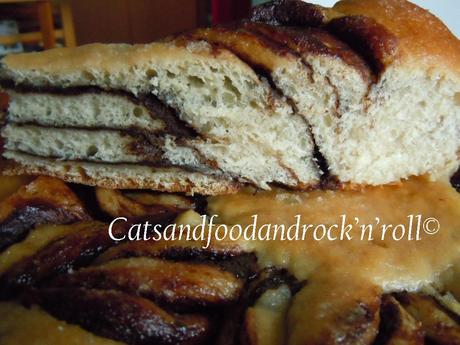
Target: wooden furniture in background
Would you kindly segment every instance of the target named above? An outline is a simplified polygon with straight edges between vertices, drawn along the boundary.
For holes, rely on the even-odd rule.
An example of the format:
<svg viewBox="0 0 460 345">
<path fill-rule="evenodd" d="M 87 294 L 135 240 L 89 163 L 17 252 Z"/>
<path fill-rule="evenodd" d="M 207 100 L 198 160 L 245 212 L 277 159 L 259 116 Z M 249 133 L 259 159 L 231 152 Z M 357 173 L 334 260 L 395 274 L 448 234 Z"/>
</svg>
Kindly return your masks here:
<svg viewBox="0 0 460 345">
<path fill-rule="evenodd" d="M 212 24 L 215 25 L 225 24 L 237 21 L 247 17 L 250 11 L 251 5 L 251 0 L 212 0 Z"/>
<path fill-rule="evenodd" d="M 48 1 L 41 1 L 37 3 L 38 15 L 40 26 L 43 44 L 44 49 L 49 49 L 55 47 L 56 43 L 56 39 L 54 31 L 54 24 L 52 4 Z"/>
<path fill-rule="evenodd" d="M 148 43 L 172 34 L 202 26 L 207 26 L 210 9 L 208 4 L 212 0 L 71 0 L 75 24 L 75 28 L 78 45 L 95 42 L 112 43 Z"/>
<path fill-rule="evenodd" d="M 74 22 L 72 10 L 70 0 L 58 0 L 59 7 L 61 18 L 63 34 L 65 44 L 67 47 L 71 47 L 76 46 L 76 39 L 74 26 Z"/>
<path fill-rule="evenodd" d="M 0 44 L 8 45 L 18 43 L 42 43 L 44 49 L 49 49 L 55 47 L 57 39 L 63 39 L 65 45 L 70 47 L 76 45 L 76 41 L 71 7 L 70 6 L 70 0 L 61 0 L 57 1 L 43 0 L 0 0 L 0 13 L 6 16 L 6 19 L 16 19 L 14 15 L 20 15 L 23 20 L 26 19 L 32 22 L 38 22 L 39 31 L 22 32 L 12 35 L 0 35 Z M 8 100 L 8 96 L 4 93 L 0 91 L 0 112 L 6 111 Z M 55 25 L 54 16 L 54 6 L 58 9 L 61 19 L 62 29 L 57 29 Z M 8 11 L 1 11 L 8 6 Z M 25 12 L 25 7 L 28 7 Z"/>
<path fill-rule="evenodd" d="M 8 35 L 4 36 L 0 35 L 0 44 L 13 44 L 18 42 L 27 43 L 35 43 L 42 42 L 44 49 L 54 48 L 56 44 L 56 39 L 63 39 L 65 45 L 70 47 L 76 45 L 74 26 L 73 21 L 72 10 L 70 4 L 70 0 L 58 0 L 54 1 L 48 0 L 0 0 L 0 11 L 3 4 L 15 5 L 24 4 L 34 7 L 36 16 L 29 19 L 38 21 L 39 25 L 40 31 L 28 32 L 20 33 L 16 35 Z M 53 14 L 53 5 L 59 10 L 62 24 L 62 29 L 56 29 Z"/>
</svg>

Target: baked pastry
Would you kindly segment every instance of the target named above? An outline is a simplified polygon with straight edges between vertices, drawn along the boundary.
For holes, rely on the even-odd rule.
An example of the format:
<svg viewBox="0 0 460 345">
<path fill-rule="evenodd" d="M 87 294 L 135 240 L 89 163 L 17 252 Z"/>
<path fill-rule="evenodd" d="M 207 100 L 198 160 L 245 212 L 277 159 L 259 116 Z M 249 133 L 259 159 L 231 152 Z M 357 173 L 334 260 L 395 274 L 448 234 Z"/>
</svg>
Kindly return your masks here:
<svg viewBox="0 0 460 345">
<path fill-rule="evenodd" d="M 229 51 L 215 49 L 204 42 L 196 41 L 181 45 L 174 42 L 155 43 L 144 46 L 112 45 L 92 45 L 74 49 L 56 50 L 42 54 L 6 57 L 3 62 L 4 88 L 13 88 L 7 125 L 3 132 L 6 148 L 5 157 L 20 163 L 24 168 L 16 167 L 12 171 L 49 174 L 73 181 L 114 188 L 144 188 L 205 194 L 221 194 L 236 190 L 237 182 L 251 182 L 265 189 L 270 182 L 302 188 L 318 183 L 319 171 L 313 161 L 313 146 L 309 133 L 308 125 L 301 116 L 293 114 L 293 109 L 247 66 Z M 21 80 L 16 73 L 21 70 L 27 74 L 27 64 L 35 69 L 40 65 L 40 76 Z M 49 73 L 55 77 L 44 77 Z"/>
<path fill-rule="evenodd" d="M 283 0 L 266 4 L 254 10 L 251 20 L 236 27 L 199 30 L 148 45 L 92 45 L 76 48 L 10 56 L 3 60 L 1 74 L 2 86 L 10 92 L 11 102 L 3 134 L 6 143 L 4 157 L 18 163 L 6 171 L 13 173 L 43 173 L 72 181 L 113 188 L 140 188 L 206 194 L 223 194 L 237 190 L 239 183 L 250 183 L 265 189 L 274 184 L 300 189 L 310 188 L 327 179 L 346 183 L 375 185 L 393 182 L 414 175 L 430 174 L 436 176 L 454 172 L 458 164 L 460 110 L 458 103 L 460 87 L 457 60 L 460 50 L 458 41 L 438 19 L 416 6 L 402 0 L 380 1 L 342 1 L 331 10 L 294 0 Z"/>
<path fill-rule="evenodd" d="M 281 190 L 256 192 L 252 189 L 232 195 L 210 197 L 204 210 L 200 199 L 148 192 L 118 191 L 99 189 L 91 193 L 79 186 L 71 185 L 73 192 L 63 194 L 52 209 L 62 209 L 80 195 L 91 215 L 85 211 L 80 217 L 93 220 L 64 225 L 43 225 L 33 229 L 0 252 L 0 344 L 227 344 L 460 344 L 459 262 L 460 195 L 444 182 L 431 182 L 424 178 L 413 178 L 401 184 L 357 190 L 318 191 L 306 193 Z M 131 220 L 111 229 L 115 237 L 120 238 L 129 233 L 130 226 L 147 220 L 154 224 L 169 224 L 174 216 L 176 225 L 195 225 L 202 222 L 197 212 L 200 208 L 210 215 L 217 215 L 224 224 L 247 226 L 253 222 L 251 214 L 258 214 L 260 224 L 284 224 L 286 228 L 296 223 L 294 215 L 301 215 L 304 224 L 340 224 L 341 215 L 358 217 L 363 224 L 370 224 L 377 215 L 385 225 L 407 222 L 407 214 L 420 213 L 427 219 L 436 218 L 442 226 L 437 234 L 424 233 L 415 241 L 416 227 L 408 228 L 403 237 L 399 230 L 382 239 L 376 227 L 373 239 L 313 240 L 309 231 L 306 238 L 288 241 L 275 238 L 269 241 L 242 238 L 217 240 L 177 238 L 154 240 L 115 241 L 108 233 L 109 223 L 113 218 L 124 217 Z M 2 201 L 0 209 L 7 208 L 29 189 L 41 184 L 35 195 L 36 201 L 58 188 L 70 190 L 62 181 L 39 177 Z M 35 199 L 25 199 L 9 221 L 21 220 Z M 8 227 L 8 222 L 0 222 L 0 236 Z M 341 236 L 339 229 L 331 235 Z"/>
<path fill-rule="evenodd" d="M 343 0 L 331 10 L 293 0 L 279 0 L 255 8 L 251 20 L 231 28 L 201 29 L 146 46 L 95 46 L 66 50 L 7 58 L 2 69 L 3 84 L 12 94 L 8 123 L 3 132 L 6 140 L 7 174 L 22 172 L 55 175 L 64 180 L 97 185 L 91 188 L 41 176 L 36 179 L 0 177 L 0 344 L 49 345 L 72 344 L 249 344 L 253 345 L 364 344 L 460 344 L 460 250 L 460 195 L 444 178 L 432 179 L 457 167 L 458 131 L 458 41 L 433 16 L 404 0 Z M 186 150 L 180 165 L 152 167 L 143 159 L 166 155 L 168 137 L 177 147 L 202 144 L 210 149 L 223 138 L 187 137 L 189 115 L 199 110 L 184 104 L 201 100 L 209 85 L 193 78 L 170 93 L 153 81 L 168 78 L 166 69 L 129 69 L 152 51 L 163 52 L 150 58 L 166 63 L 203 62 L 202 69 L 216 64 L 250 77 L 256 87 L 239 96 L 261 102 L 254 118 L 271 115 L 302 131 L 311 127 L 311 136 L 287 137 L 293 146 L 302 142 L 309 147 L 303 162 L 286 150 L 279 151 L 310 177 L 279 181 L 279 168 L 298 169 L 287 165 L 275 166 L 269 161 L 277 153 L 253 142 L 239 142 L 231 130 L 227 142 L 241 158 L 243 147 L 269 158 L 264 168 L 278 177 L 258 173 L 245 166 L 236 172 L 234 156 L 220 155 L 229 165 L 202 160 L 199 165 L 188 164 L 193 154 Z M 240 113 L 224 114 L 220 102 L 204 108 L 216 110 L 217 118 L 237 121 L 225 125 L 211 118 L 209 129 L 236 129 Z M 216 216 L 218 228 L 189 239 L 187 229 L 201 225 L 203 215 Z M 96 127 L 96 120 L 120 126 L 116 129 L 61 128 L 75 121 Z M 87 71 L 91 58 L 103 52 L 122 55 L 107 66 L 95 58 L 95 68 Z M 257 122 L 258 138 L 262 140 L 280 129 Z M 130 144 L 144 149 L 131 154 L 130 165 L 114 160 L 126 156 Z M 144 188 L 185 192 L 195 196 L 132 190 Z M 353 188 L 323 189 L 333 181 L 354 184 Z M 145 116 L 150 101 L 158 105 L 153 120 Z M 172 126 L 158 109 L 179 115 Z M 144 126 L 141 131 L 125 133 L 127 123 Z M 183 86 L 202 89 L 203 94 L 181 92 Z M 103 137 L 115 141 L 112 147 L 98 146 Z M 153 92 L 146 101 L 133 99 L 146 91 Z M 394 131 L 397 141 L 376 136 Z M 146 225 L 157 224 L 165 230 L 157 234 Z M 240 136 L 252 136 L 257 127 L 248 127 Z M 407 178 L 402 181 L 379 186 L 364 186 Z M 72 117 L 74 106 L 83 113 L 81 118 Z M 452 185 L 458 188 L 459 171 L 452 178 Z M 30 111 L 43 106 L 37 117 Z M 209 119 L 210 112 L 193 120 Z M 171 78 L 189 78 L 189 72 Z M 216 93 L 223 92 L 225 85 L 216 87 Z M 140 115 L 120 118 L 127 112 Z M 49 159 L 52 150 L 60 159 Z M 113 93 L 114 85 L 125 91 Z M 281 143 L 265 141 L 272 147 Z"/>
</svg>

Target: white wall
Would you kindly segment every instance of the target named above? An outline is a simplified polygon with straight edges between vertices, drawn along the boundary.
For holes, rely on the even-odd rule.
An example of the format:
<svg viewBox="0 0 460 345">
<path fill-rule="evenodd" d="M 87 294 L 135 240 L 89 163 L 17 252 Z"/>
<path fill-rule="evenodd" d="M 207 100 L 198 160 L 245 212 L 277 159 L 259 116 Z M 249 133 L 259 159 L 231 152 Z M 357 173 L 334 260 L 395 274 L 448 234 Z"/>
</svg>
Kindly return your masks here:
<svg viewBox="0 0 460 345">
<path fill-rule="evenodd" d="M 456 36 L 460 38 L 460 0 L 410 0 L 420 6 L 429 10 L 440 18 L 448 25 L 451 30 Z M 331 7 L 337 0 L 307 0 L 307 2 L 321 4 L 321 5 Z"/>
</svg>

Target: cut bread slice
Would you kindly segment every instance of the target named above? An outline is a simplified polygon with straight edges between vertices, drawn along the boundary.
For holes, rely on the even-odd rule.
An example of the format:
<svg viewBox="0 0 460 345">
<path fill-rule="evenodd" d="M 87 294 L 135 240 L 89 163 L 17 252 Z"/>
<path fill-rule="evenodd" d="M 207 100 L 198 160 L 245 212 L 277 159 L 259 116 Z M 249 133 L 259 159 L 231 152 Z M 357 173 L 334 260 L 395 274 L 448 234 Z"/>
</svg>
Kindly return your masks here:
<svg viewBox="0 0 460 345">
<path fill-rule="evenodd" d="M 70 49 L 59 49 L 36 54 L 18 55 L 4 58 L 1 74 L 7 89 L 13 90 L 8 122 L 19 124 L 39 124 L 43 126 L 82 128 L 135 130 L 148 137 L 152 152 L 160 152 L 161 160 L 167 165 L 181 167 L 189 170 L 228 176 L 235 181 L 251 183 L 266 189 L 273 183 L 295 188 L 308 188 L 317 184 L 321 174 L 313 158 L 314 149 L 309 127 L 305 120 L 293 111 L 292 107 L 246 64 L 229 51 L 212 46 L 205 42 L 191 40 L 157 43 L 141 46 L 113 45 L 93 45 Z M 53 158 L 67 159 L 73 157 L 85 160 L 83 146 L 79 149 L 74 145 Z M 146 104 L 152 97 L 170 112 L 165 116 Z M 9 138 L 18 128 L 3 131 L 8 147 L 14 147 Z M 46 152 L 46 143 L 42 141 L 41 148 L 22 150 L 26 153 Z M 124 141 L 118 138 L 114 147 L 126 147 Z M 142 161 L 143 157 L 129 157 L 129 161 Z M 167 125 L 171 117 L 175 117 L 175 125 Z M 113 154 L 108 158 L 103 161 L 111 164 Z M 189 130 L 177 132 L 178 126 Z M 26 66 L 31 62 L 33 69 Z M 58 136 L 67 136 L 62 132 Z"/>
<path fill-rule="evenodd" d="M 223 175 L 219 171 L 210 168 L 200 161 L 201 157 L 191 148 L 177 145 L 171 136 L 167 136 L 156 142 L 159 146 L 155 147 L 141 134 L 132 133 L 132 134 L 117 130 L 102 129 L 98 130 L 66 128 L 52 128 L 33 125 L 21 125 L 7 124 L 2 131 L 3 136 L 8 139 L 4 145 L 7 150 L 28 153 L 35 156 L 53 158 L 65 161 L 82 161 L 106 163 L 136 163 L 169 167 L 175 165 L 187 169 L 193 169 L 200 172 L 218 175 Z"/>
<path fill-rule="evenodd" d="M 133 151 L 136 146 L 136 140 L 133 136 L 126 135 L 114 130 L 92 130 L 58 129 L 29 125 L 20 126 L 9 124 L 3 130 L 3 135 L 8 139 L 5 144 L 5 148 L 12 151 L 25 152 L 38 156 L 55 158 L 63 160 L 82 160 L 118 163 L 136 163 L 149 161 L 154 162 L 155 157 L 153 155 L 137 154 Z"/>
<path fill-rule="evenodd" d="M 137 148 L 145 140 L 147 144 L 133 161 L 144 161 L 144 154 L 153 155 L 160 164 L 259 186 L 268 190 L 273 183 L 301 190 L 320 185 L 322 177 L 331 177 L 342 183 L 378 185 L 395 182 L 413 175 L 430 174 L 435 177 L 453 172 L 459 165 L 460 131 L 460 43 L 436 17 L 404 0 L 344 0 L 331 9 L 305 3 L 299 0 L 276 0 L 255 8 L 250 21 L 231 28 L 202 29 L 147 45 L 94 45 L 5 57 L 0 73 L 2 84 L 13 94 L 8 123 L 39 125 L 83 129 L 134 131 Z M 10 145 L 8 131 L 3 131 L 7 147 L 20 151 L 19 137 Z M 76 145 L 56 158 L 81 157 L 84 150 L 76 156 Z M 49 152 L 44 148 L 33 148 L 30 144 L 25 153 Z M 112 163 L 113 157 L 108 151 L 104 163 Z M 116 111 L 102 104 L 117 104 Z M 120 140 L 114 147 L 126 147 Z"/>
<path fill-rule="evenodd" d="M 250 29 L 292 50 L 310 67 L 313 80 L 325 80 L 333 89 L 337 103 L 334 111 L 317 112 L 315 108 L 304 106 L 306 97 L 300 92 L 295 94 L 281 83 L 276 83 L 280 89 L 295 100 L 299 110 L 310 123 L 316 144 L 327 162 L 329 172 L 341 181 L 373 185 L 389 183 L 413 175 L 430 174 L 434 177 L 455 172 L 459 162 L 457 155 L 460 145 L 460 64 L 460 42 L 441 21 L 428 12 L 405 0 L 368 1 L 358 0 L 346 0 L 338 2 L 332 9 L 305 3 L 299 0 L 275 0 L 255 8 L 251 19 L 260 25 L 251 24 Z M 365 71 L 359 65 L 350 48 L 366 62 L 368 71 L 360 77 L 359 72 Z M 338 39 L 346 44 L 336 44 Z M 365 78 L 370 71 L 370 79 Z M 336 38 L 331 40 L 329 34 Z"/>
<path fill-rule="evenodd" d="M 242 152 L 240 148 L 235 149 L 218 143 L 207 142 L 200 139 L 183 139 L 179 145 L 171 135 L 156 139 L 154 144 L 143 138 L 141 134 L 129 134 L 121 131 L 100 129 L 101 130 L 65 128 L 52 128 L 33 125 L 16 125 L 8 124 L 1 132 L 6 139 L 5 148 L 9 150 L 27 153 L 44 158 L 48 157 L 66 161 L 81 161 L 115 163 L 137 163 L 155 166 L 180 167 L 186 170 L 191 170 L 220 176 L 225 175 L 222 171 L 229 171 L 238 167 L 255 175 L 261 172 L 266 175 L 273 175 L 277 173 L 269 170 L 261 171 L 267 166 L 271 167 L 276 166 L 278 162 L 263 154 L 257 147 L 253 150 L 258 153 L 260 161 L 254 162 L 255 156 L 241 156 Z M 201 160 L 203 156 L 219 163 L 219 169 L 214 169 L 205 164 L 207 162 Z M 258 170 L 250 171 L 253 163 L 260 163 Z M 225 159 L 220 162 L 219 157 L 220 152 L 225 152 Z M 229 160 L 233 160 L 232 166 L 227 166 Z"/>
<path fill-rule="evenodd" d="M 20 93 L 10 90 L 9 93 L 10 99 L 8 111 L 8 122 L 13 123 L 33 123 L 43 126 L 58 127 L 101 128 L 109 126 L 113 129 L 136 128 L 154 132 L 165 130 L 165 122 L 157 117 L 142 103 L 134 101 L 132 97 L 125 96 L 103 92 L 90 92 L 68 94 L 64 96 L 51 93 L 40 93 L 36 92 Z"/>
</svg>

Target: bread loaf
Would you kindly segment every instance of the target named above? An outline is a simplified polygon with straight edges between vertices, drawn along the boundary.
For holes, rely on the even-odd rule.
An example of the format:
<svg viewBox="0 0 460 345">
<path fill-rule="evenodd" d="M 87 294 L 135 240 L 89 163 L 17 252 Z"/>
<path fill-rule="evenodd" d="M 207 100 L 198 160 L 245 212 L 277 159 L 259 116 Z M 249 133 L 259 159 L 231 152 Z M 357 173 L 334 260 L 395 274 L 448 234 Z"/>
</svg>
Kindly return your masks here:
<svg viewBox="0 0 460 345">
<path fill-rule="evenodd" d="M 274 184 L 296 189 L 307 189 L 326 185 L 330 180 L 345 184 L 374 185 L 390 183 L 416 175 L 438 176 L 452 173 L 458 166 L 457 154 L 460 144 L 460 46 L 458 41 L 440 21 L 428 12 L 404 0 L 343 0 L 330 9 L 294 0 L 275 0 L 254 9 L 250 20 L 228 27 L 200 29 L 146 45 L 95 44 L 74 48 L 61 48 L 39 53 L 11 55 L 3 59 L 0 74 L 2 86 L 10 93 L 11 101 L 3 134 L 6 143 L 4 156 L 12 161 L 5 173 L 42 173 L 72 181 L 115 188 L 147 188 L 168 191 L 208 194 L 229 193 L 248 183 L 267 190 Z"/>
</svg>

